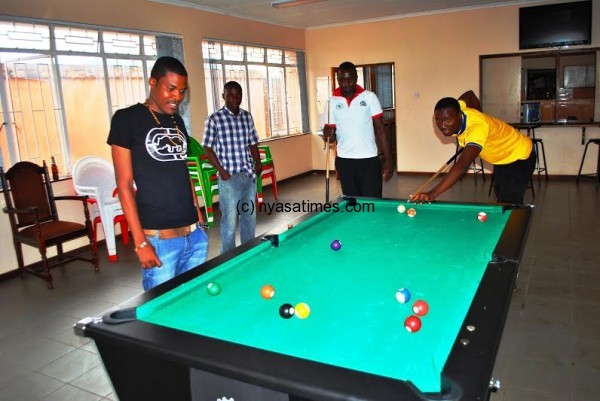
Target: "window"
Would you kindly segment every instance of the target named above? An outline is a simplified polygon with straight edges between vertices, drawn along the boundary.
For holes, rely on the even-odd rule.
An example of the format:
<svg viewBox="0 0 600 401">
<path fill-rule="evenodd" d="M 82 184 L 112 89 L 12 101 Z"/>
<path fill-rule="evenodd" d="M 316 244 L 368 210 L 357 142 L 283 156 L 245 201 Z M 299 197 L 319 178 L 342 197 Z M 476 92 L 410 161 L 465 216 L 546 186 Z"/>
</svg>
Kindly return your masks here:
<svg viewBox="0 0 600 401">
<path fill-rule="evenodd" d="M 95 155 L 110 160 L 110 147 L 106 144 L 111 118 L 116 110 L 142 101 L 147 97 L 149 73 L 154 62 L 159 56 L 168 55 L 183 59 L 182 42 L 180 37 L 118 30 L 43 21 L 0 20 L 0 104 L 0 164 L 6 169 L 18 161 L 30 161 L 40 165 L 54 156 L 61 173 L 67 173 L 75 160 L 88 155 Z M 183 103 L 180 111 L 190 129 L 186 103 Z"/>
<path fill-rule="evenodd" d="M 203 53 L 209 114 L 224 106 L 222 95 L 224 84 L 229 81 L 236 81 L 242 86 L 244 94 L 241 107 L 252 114 L 260 140 L 309 132 L 308 123 L 304 53 L 296 50 L 279 49 L 207 40 L 203 42 Z"/>
<path fill-rule="evenodd" d="M 598 73 L 596 66 L 600 48 L 566 50 L 480 56 L 481 78 L 481 97 L 483 110 L 487 113 L 511 123 L 521 121 L 527 121 L 527 117 L 520 111 L 530 103 L 539 104 L 540 114 L 539 122 L 543 124 L 585 124 L 597 121 L 600 115 L 600 98 L 596 85 Z"/>
</svg>

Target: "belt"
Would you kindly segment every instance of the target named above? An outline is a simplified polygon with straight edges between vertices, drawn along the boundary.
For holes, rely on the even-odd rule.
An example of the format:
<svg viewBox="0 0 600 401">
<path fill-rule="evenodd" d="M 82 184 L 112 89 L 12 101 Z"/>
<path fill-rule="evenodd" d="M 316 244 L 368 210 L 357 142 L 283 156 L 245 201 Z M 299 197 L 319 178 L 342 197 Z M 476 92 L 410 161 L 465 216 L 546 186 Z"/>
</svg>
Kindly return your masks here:
<svg viewBox="0 0 600 401">
<path fill-rule="evenodd" d="M 146 235 L 150 236 L 154 236 L 158 235 L 159 239 L 167 239 L 181 237 L 186 237 L 199 228 L 204 225 L 198 223 L 194 223 L 188 226 L 174 228 L 164 229 L 144 229 L 143 231 Z"/>
</svg>

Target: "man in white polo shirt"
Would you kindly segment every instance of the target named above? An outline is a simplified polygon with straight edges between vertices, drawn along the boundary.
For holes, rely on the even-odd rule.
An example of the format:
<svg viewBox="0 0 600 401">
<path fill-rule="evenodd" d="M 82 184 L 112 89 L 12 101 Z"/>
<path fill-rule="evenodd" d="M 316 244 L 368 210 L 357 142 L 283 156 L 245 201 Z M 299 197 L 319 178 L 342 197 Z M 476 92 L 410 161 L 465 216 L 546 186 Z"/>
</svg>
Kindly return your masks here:
<svg viewBox="0 0 600 401">
<path fill-rule="evenodd" d="M 344 62 L 338 67 L 337 79 L 339 87 L 334 92 L 329 101 L 328 121 L 323 130 L 325 140 L 329 137 L 331 141 L 337 141 L 337 154 L 335 166 L 340 178 L 343 194 L 349 196 L 382 197 L 382 178 L 388 181 L 392 176 L 391 153 L 390 145 L 384 132 L 382 108 L 376 95 L 372 92 L 364 89 L 357 84 L 357 71 L 355 65 L 349 62 Z M 383 173 L 381 162 L 378 157 L 376 135 L 384 154 Z"/>
</svg>

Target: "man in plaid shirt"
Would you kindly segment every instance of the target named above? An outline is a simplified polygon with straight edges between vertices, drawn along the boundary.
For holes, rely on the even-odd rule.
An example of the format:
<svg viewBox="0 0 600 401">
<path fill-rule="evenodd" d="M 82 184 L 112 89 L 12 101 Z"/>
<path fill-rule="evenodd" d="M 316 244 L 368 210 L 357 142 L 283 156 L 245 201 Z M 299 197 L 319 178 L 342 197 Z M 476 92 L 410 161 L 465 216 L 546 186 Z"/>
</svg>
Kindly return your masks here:
<svg viewBox="0 0 600 401">
<path fill-rule="evenodd" d="M 222 253 L 235 248 L 235 236 L 237 219 L 239 214 L 241 244 L 250 241 L 255 237 L 256 213 L 254 203 L 256 196 L 256 176 L 261 173 L 262 166 L 258 149 L 258 137 L 251 114 L 240 108 L 242 97 L 242 89 L 239 83 L 231 81 L 224 84 L 223 98 L 225 102 L 225 106 L 208 117 L 205 124 L 204 138 L 202 144 L 209 160 L 218 171 L 219 199 L 219 207 L 222 215 L 220 227 L 222 245 L 221 249 Z"/>
</svg>

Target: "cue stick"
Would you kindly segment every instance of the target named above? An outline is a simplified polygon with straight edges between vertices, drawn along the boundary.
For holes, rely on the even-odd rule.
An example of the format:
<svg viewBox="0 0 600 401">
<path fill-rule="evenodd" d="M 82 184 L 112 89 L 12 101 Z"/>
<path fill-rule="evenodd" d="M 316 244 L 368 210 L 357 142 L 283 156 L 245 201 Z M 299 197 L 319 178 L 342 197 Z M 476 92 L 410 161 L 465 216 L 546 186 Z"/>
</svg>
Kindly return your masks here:
<svg viewBox="0 0 600 401">
<path fill-rule="evenodd" d="M 436 178 L 461 154 L 464 149 L 465 148 L 461 148 L 460 148 L 436 173 L 412 194 L 416 194 L 415 195 L 421 192 Z M 407 200 L 410 201 L 412 197 L 412 196 Z"/>
<path fill-rule="evenodd" d="M 330 137 L 328 137 L 326 141 L 326 191 L 325 200 L 327 204 L 329 201 L 329 188 L 330 180 L 329 176 L 330 172 L 329 173 L 330 166 L 329 168 L 330 150 Z M 330 100 L 326 103 L 328 104 L 327 113 L 327 124 L 329 127 L 330 119 Z"/>
<path fill-rule="evenodd" d="M 326 153 L 326 196 L 325 200 L 327 204 L 329 201 L 329 185 L 330 181 L 329 176 L 329 168 L 330 148 L 330 141 L 329 143 L 330 138 L 328 136 L 326 143 L 326 148 L 327 146 Z"/>
</svg>

